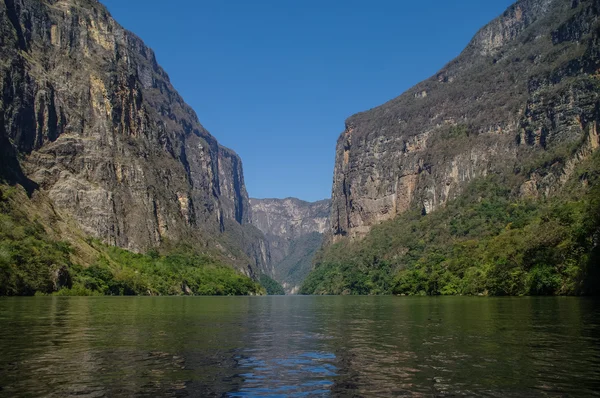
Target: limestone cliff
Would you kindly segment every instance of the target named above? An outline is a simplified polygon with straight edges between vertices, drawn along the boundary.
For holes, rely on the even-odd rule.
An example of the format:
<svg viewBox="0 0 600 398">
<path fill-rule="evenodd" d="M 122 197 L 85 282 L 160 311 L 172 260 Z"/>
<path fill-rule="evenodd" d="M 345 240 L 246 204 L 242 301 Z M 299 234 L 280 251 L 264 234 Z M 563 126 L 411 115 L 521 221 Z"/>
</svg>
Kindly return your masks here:
<svg viewBox="0 0 600 398">
<path fill-rule="evenodd" d="M 599 0 L 520 0 L 499 17 L 479 31 L 464 51 L 434 76 L 410 89 L 399 97 L 371 110 L 350 117 L 337 143 L 333 188 L 330 236 L 336 241 L 345 236 L 356 237 L 364 236 L 374 224 L 390 219 L 413 207 L 427 214 L 457 196 L 472 179 L 494 173 L 507 174 L 527 174 L 528 181 L 520 188 L 523 195 L 545 196 L 559 190 L 575 166 L 600 145 L 597 126 L 600 115 L 600 59 Z M 563 160 L 528 169 L 533 159 L 551 158 L 559 152 L 564 153 Z"/>
<path fill-rule="evenodd" d="M 166 242 L 186 241 L 195 244 L 218 246 L 223 253 L 247 272 L 246 266 L 263 267 L 268 261 L 261 235 L 250 223 L 250 205 L 244 182 L 241 159 L 232 151 L 219 145 L 215 138 L 200 124 L 196 115 L 173 88 L 166 73 L 157 63 L 154 53 L 136 36 L 121 27 L 97 0 L 2 0 L 0 5 L 0 140 L 2 147 L 2 177 L 45 191 L 59 212 L 73 218 L 84 232 L 105 242 L 135 251 L 143 251 Z"/>
<path fill-rule="evenodd" d="M 252 210 L 252 223 L 264 233 L 269 244 L 271 260 L 271 275 L 282 284 L 287 294 L 295 294 L 303 280 L 310 271 L 314 254 L 321 245 L 323 235 L 329 228 L 330 201 L 326 200 L 310 203 L 295 198 L 279 199 L 256 199 L 251 198 L 250 202 Z"/>
</svg>

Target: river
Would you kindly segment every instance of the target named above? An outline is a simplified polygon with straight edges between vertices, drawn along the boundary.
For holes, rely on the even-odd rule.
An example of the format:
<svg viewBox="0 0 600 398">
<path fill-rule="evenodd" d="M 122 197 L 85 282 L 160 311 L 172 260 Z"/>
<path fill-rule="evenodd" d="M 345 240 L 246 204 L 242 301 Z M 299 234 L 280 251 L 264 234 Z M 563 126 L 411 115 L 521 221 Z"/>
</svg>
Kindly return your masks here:
<svg viewBox="0 0 600 398">
<path fill-rule="evenodd" d="M 0 397 L 133 397 L 350 396 L 363 397 L 495 396 L 499 397 L 600 396 L 600 300 L 582 298 L 370 297 L 85 297 L 0 298 Z"/>
</svg>

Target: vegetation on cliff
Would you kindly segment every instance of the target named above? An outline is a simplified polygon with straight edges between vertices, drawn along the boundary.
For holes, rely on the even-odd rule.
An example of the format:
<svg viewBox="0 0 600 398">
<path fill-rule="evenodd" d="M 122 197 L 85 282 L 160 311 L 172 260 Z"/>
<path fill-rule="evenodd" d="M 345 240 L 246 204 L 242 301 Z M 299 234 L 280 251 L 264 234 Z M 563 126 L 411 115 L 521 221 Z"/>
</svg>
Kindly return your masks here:
<svg viewBox="0 0 600 398">
<path fill-rule="evenodd" d="M 137 254 L 115 247 L 103 247 L 100 244 L 102 253 L 97 262 L 89 267 L 73 266 L 74 276 L 73 288 L 65 291 L 61 290 L 57 294 L 67 294 L 84 295 L 97 292 L 107 295 L 245 295 L 263 294 L 263 290 L 257 283 L 245 276 L 209 257 L 183 250 L 162 256 L 155 252 L 147 254 Z"/>
<path fill-rule="evenodd" d="M 19 197 L 13 188 L 1 187 L 0 192 L 0 295 L 32 295 L 37 292 L 52 292 L 55 287 L 53 275 L 63 268 L 71 267 L 70 254 L 70 245 L 64 242 L 54 240 L 49 237 L 44 228 L 37 220 L 30 220 L 26 213 L 15 207 L 13 195 Z"/>
<path fill-rule="evenodd" d="M 415 210 L 374 227 L 365 239 L 353 242 L 343 241 L 332 246 L 320 253 L 314 270 L 302 286 L 301 294 L 391 294 L 424 295 L 566 295 L 599 293 L 598 281 L 600 276 L 600 154 L 596 152 L 594 156 L 579 167 L 560 195 L 538 200 L 520 197 L 515 191 L 513 176 L 493 175 L 474 181 L 463 194 L 444 208 L 425 216 Z"/>
<path fill-rule="evenodd" d="M 90 238 L 83 242 L 76 242 L 76 247 L 62 240 L 55 239 L 45 226 L 25 209 L 22 203 L 28 200 L 20 188 L 0 185 L 0 295 L 18 296 L 39 294 L 82 295 L 241 295 L 264 294 L 264 290 L 258 283 L 223 264 L 212 256 L 198 253 L 189 247 L 179 247 L 164 256 L 153 250 L 146 254 L 137 254 L 115 247 L 110 247 Z M 84 265 L 74 260 L 78 255 L 77 251 L 85 249 L 92 253 L 90 263 Z"/>
<path fill-rule="evenodd" d="M 118 24 L 98 0 L 25 0 L 0 2 L 0 178 L 23 185 L 31 195 L 36 189 L 51 199 L 51 207 L 72 220 L 72 226 L 113 245 L 142 253 L 165 241 L 189 243 L 219 252 L 227 263 L 244 272 L 259 274 L 267 265 L 261 246 L 265 245 L 263 236 L 250 223 L 249 199 L 245 186 L 241 160 L 235 152 L 222 146 L 201 124 L 196 114 L 173 87 L 167 74 L 157 62 L 155 54 L 141 39 Z"/>
<path fill-rule="evenodd" d="M 283 280 L 289 287 L 290 294 L 296 294 L 297 290 L 308 275 L 312 268 L 312 262 L 318 250 L 322 245 L 323 241 L 323 234 L 317 232 L 313 232 L 308 234 L 302 235 L 292 240 L 290 243 L 288 254 L 283 260 L 275 265 L 276 269 L 276 275 L 280 275 L 284 276 Z"/>
<path fill-rule="evenodd" d="M 282 286 L 278 282 L 266 275 L 262 274 L 259 279 L 260 284 L 264 287 L 268 295 L 285 295 L 285 292 Z"/>
<path fill-rule="evenodd" d="M 600 146 L 597 127 L 600 122 L 600 81 L 597 74 L 600 69 L 600 8 L 597 0 L 566 1 L 554 0 L 520 0 L 480 30 L 462 52 L 432 76 L 392 100 L 349 118 L 337 142 L 332 194 L 332 222 L 333 242 L 347 237 L 363 236 L 373 226 L 410 210 L 412 206 L 424 208 L 427 213 L 444 206 L 467 188 L 470 182 L 492 174 L 508 175 L 518 168 L 524 175 L 529 161 L 546 157 L 549 161 L 532 168 L 540 172 L 540 176 L 531 175 L 529 188 L 541 196 L 561 190 L 562 168 L 573 168 L 581 156 L 572 156 L 569 146 L 587 141 L 590 151 Z M 565 150 L 567 162 L 552 163 L 557 150 Z"/>
<path fill-rule="evenodd" d="M 337 242 L 319 254 L 313 271 L 303 285 L 301 293 L 332 294 L 446 294 L 497 295 L 598 294 L 598 246 L 600 235 L 598 174 L 600 141 L 599 134 L 600 10 L 598 0 L 564 1 L 520 0 L 480 30 L 462 53 L 431 77 L 384 104 L 350 117 L 337 143 L 332 195 L 331 242 Z"/>
</svg>

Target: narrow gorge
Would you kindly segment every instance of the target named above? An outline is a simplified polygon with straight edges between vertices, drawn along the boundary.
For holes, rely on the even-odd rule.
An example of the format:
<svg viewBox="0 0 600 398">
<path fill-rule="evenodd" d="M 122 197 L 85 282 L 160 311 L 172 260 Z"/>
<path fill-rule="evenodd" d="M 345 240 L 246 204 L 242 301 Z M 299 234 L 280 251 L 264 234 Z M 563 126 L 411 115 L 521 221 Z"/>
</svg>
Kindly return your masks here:
<svg viewBox="0 0 600 398">
<path fill-rule="evenodd" d="M 329 230 L 330 200 L 324 200 L 310 203 L 295 198 L 279 199 L 256 199 L 250 198 L 252 213 L 252 223 L 264 233 L 269 246 L 272 277 L 281 284 L 287 294 L 296 294 L 299 290 L 300 286 L 312 268 L 312 261 L 317 251 L 323 243 L 323 235 Z"/>
<path fill-rule="evenodd" d="M 592 397 L 600 392 L 600 220 L 600 0 L 384 1 L 296 1 L 0 0 L 0 398 L 39 397 Z"/>
</svg>

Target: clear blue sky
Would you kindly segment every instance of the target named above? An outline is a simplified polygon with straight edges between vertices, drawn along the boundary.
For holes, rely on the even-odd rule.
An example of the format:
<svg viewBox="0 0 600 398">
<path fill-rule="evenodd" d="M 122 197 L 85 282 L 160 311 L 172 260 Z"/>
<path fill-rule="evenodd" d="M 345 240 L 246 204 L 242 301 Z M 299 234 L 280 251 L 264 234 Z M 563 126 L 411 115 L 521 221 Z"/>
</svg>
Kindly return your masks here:
<svg viewBox="0 0 600 398">
<path fill-rule="evenodd" d="M 201 122 L 222 144 L 235 150 L 243 160 L 246 185 L 250 196 L 259 198 L 292 196 L 311 201 L 330 197 L 336 140 L 344 128 L 345 119 L 355 113 L 380 105 L 436 72 L 461 51 L 478 29 L 503 12 L 513 0 L 423 0 L 419 1 L 379 0 L 101 0 L 120 24 L 139 35 L 156 53 L 159 62 L 170 76 L 175 87 L 197 113 Z"/>
</svg>

